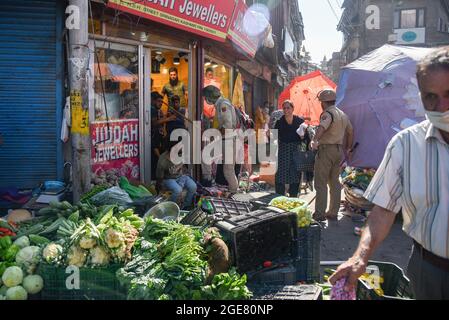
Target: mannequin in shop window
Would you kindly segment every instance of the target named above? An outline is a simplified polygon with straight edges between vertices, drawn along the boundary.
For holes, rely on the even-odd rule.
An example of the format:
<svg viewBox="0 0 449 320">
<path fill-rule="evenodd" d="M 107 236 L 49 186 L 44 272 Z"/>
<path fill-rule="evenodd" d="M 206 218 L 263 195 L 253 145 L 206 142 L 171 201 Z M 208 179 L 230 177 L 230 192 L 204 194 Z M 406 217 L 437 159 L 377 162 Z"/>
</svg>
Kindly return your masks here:
<svg viewBox="0 0 449 320">
<path fill-rule="evenodd" d="M 187 88 L 183 82 L 179 80 L 177 68 L 173 67 L 169 69 L 169 83 L 165 84 L 162 90 L 162 95 L 167 96 L 169 103 L 175 95 L 180 96 L 180 106 L 183 108 L 187 108 L 188 94 Z"/>
<path fill-rule="evenodd" d="M 212 123 L 215 115 L 215 106 L 207 103 L 207 101 L 204 101 L 203 110 L 204 121 L 204 125 L 205 129 L 208 129 L 212 127 Z M 214 77 L 214 73 L 213 68 L 207 68 L 205 74 L 204 83 L 204 87 L 206 87 L 210 85 L 212 85 L 220 89 L 220 84 Z"/>
</svg>

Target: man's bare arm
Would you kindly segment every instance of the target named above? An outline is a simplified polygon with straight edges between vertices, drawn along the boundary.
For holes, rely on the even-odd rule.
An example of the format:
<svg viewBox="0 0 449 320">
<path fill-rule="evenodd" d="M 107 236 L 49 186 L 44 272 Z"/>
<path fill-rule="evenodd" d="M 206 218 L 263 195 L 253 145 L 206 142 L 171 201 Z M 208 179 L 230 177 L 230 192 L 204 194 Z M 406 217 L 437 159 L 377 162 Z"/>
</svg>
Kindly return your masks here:
<svg viewBox="0 0 449 320">
<path fill-rule="evenodd" d="M 376 249 L 386 238 L 390 231 L 395 219 L 395 213 L 377 206 L 375 206 L 368 219 L 367 224 L 363 231 L 359 245 L 355 253 L 349 260 L 338 267 L 336 272 L 330 277 L 329 281 L 333 284 L 340 279 L 344 277 L 348 277 L 347 288 L 348 290 L 355 287 L 358 278 L 365 272 L 368 261 Z"/>
</svg>

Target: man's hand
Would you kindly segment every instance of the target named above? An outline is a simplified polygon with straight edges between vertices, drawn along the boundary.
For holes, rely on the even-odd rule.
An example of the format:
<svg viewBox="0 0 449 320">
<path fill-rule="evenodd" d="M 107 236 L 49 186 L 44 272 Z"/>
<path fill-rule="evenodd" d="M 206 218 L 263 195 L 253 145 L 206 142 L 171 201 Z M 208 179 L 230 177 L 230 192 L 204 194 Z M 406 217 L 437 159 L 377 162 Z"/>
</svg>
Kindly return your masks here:
<svg viewBox="0 0 449 320">
<path fill-rule="evenodd" d="M 319 142 L 315 140 L 312 140 L 310 144 L 310 148 L 315 151 L 318 150 L 319 144 Z"/>
<path fill-rule="evenodd" d="M 338 267 L 336 272 L 329 278 L 330 283 L 335 284 L 340 278 L 348 278 L 345 288 L 348 291 L 354 288 L 357 283 L 358 278 L 365 273 L 368 262 L 370 257 L 375 250 L 384 240 L 390 231 L 396 216 L 394 212 L 385 209 L 378 206 L 375 206 L 371 212 L 367 221 L 366 227 L 364 228 L 358 248 L 354 254 L 349 260 Z"/>
<path fill-rule="evenodd" d="M 351 149 L 349 149 L 346 151 L 347 155 L 347 160 L 350 161 L 352 160 L 353 152 L 353 150 Z"/>
<path fill-rule="evenodd" d="M 350 291 L 356 288 L 357 282 L 359 277 L 363 275 L 366 271 L 366 264 L 359 257 L 353 257 L 338 267 L 335 273 L 329 278 L 329 282 L 333 285 L 339 280 L 343 278 L 347 278 L 348 279 L 346 283 L 345 290 Z"/>
</svg>

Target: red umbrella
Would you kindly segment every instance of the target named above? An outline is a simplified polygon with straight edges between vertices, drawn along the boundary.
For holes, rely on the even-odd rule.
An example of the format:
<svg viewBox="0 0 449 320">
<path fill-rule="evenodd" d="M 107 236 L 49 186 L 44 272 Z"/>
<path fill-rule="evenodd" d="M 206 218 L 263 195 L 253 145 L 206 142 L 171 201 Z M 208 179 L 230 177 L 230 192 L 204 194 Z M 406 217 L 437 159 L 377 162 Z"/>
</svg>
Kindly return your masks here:
<svg viewBox="0 0 449 320">
<path fill-rule="evenodd" d="M 316 71 L 309 74 L 295 78 L 285 90 L 281 94 L 279 97 L 279 109 L 281 109 L 284 101 L 288 99 L 292 101 L 295 107 L 294 114 L 302 117 L 311 119 L 306 123 L 313 125 L 318 125 L 320 116 L 323 110 L 320 103 L 317 98 L 317 94 L 322 90 L 328 88 L 336 89 L 337 85 L 320 71 Z"/>
</svg>

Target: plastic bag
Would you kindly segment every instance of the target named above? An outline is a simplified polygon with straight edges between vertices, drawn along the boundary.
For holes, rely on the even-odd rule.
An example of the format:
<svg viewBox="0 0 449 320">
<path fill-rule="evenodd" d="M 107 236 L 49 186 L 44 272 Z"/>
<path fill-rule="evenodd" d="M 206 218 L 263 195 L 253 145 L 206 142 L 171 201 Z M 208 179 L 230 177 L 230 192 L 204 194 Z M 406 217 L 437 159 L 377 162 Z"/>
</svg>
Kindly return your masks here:
<svg viewBox="0 0 449 320">
<path fill-rule="evenodd" d="M 134 186 L 130 184 L 127 178 L 122 176 L 119 181 L 119 185 L 123 190 L 127 192 L 129 196 L 133 199 L 137 199 L 145 197 L 152 196 L 151 192 L 141 185 L 138 187 Z"/>
<path fill-rule="evenodd" d="M 114 205 L 114 204 L 125 207 L 131 204 L 132 200 L 126 191 L 121 189 L 120 187 L 112 187 L 93 196 L 90 200 L 91 203 L 97 206 L 108 205 Z"/>
</svg>

